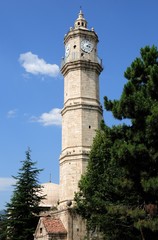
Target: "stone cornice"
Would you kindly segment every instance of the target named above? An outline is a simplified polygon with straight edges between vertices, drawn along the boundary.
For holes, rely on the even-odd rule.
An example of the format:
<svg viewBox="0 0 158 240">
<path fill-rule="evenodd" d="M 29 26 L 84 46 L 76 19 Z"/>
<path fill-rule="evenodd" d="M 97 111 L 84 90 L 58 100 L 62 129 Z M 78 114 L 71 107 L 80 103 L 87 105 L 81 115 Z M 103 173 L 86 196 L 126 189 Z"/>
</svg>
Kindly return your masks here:
<svg viewBox="0 0 158 240">
<path fill-rule="evenodd" d="M 103 111 L 102 107 L 98 105 L 97 107 L 97 105 L 83 104 L 76 104 L 74 105 L 70 105 L 66 106 L 62 109 L 61 114 L 62 116 L 68 111 L 76 110 L 81 109 L 92 111 L 98 111 L 101 115 L 103 112 Z"/>
<path fill-rule="evenodd" d="M 91 30 L 79 28 L 77 29 L 73 29 L 68 32 L 65 36 L 64 40 L 64 44 L 65 44 L 70 40 L 68 39 L 74 38 L 80 36 L 78 37 L 85 38 L 95 38 L 96 42 L 99 42 L 97 34 L 93 31 Z"/>
</svg>

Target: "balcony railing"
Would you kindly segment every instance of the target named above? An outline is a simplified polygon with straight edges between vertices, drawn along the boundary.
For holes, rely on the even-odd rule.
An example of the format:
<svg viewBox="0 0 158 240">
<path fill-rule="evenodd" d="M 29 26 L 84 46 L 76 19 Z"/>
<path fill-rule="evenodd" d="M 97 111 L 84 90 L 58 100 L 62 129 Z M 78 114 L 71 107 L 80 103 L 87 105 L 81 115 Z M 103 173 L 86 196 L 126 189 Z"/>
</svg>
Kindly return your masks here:
<svg viewBox="0 0 158 240">
<path fill-rule="evenodd" d="M 91 56 L 91 58 L 88 54 L 86 55 L 81 55 L 81 53 L 79 52 L 71 52 L 69 56 L 64 58 L 63 56 L 61 63 L 61 68 L 68 62 L 76 61 L 80 60 L 91 61 L 99 64 L 103 67 L 102 63 L 102 59 L 101 59 L 97 56 Z"/>
</svg>

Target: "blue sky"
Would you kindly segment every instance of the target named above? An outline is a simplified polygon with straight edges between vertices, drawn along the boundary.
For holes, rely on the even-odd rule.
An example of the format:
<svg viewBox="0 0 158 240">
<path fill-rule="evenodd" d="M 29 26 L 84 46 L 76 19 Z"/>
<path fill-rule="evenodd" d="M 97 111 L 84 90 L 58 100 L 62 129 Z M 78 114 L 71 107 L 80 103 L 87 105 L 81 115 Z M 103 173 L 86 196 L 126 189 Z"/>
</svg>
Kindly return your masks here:
<svg viewBox="0 0 158 240">
<path fill-rule="evenodd" d="M 32 151 L 31 155 L 33 161 L 37 161 L 37 167 L 45 170 L 38 176 L 41 183 L 48 182 L 51 174 L 53 182 L 58 183 L 59 179 L 59 157 L 61 150 L 61 123 L 60 110 L 63 106 L 63 78 L 60 72 L 60 66 L 61 60 L 64 55 L 64 49 L 63 38 L 76 19 L 81 5 L 89 28 L 94 27 L 100 39 L 99 46 L 99 57 L 103 59 L 104 70 L 100 77 L 100 100 L 103 105 L 103 96 L 107 96 L 111 99 L 118 99 L 126 81 L 123 75 L 126 69 L 139 54 L 140 48 L 149 45 L 154 45 L 158 46 L 158 33 L 157 29 L 158 19 L 158 0 L 74 0 L 29 0 L 1 0 L 0 3 L 0 151 L 1 162 L 0 167 L 0 209 L 4 208 L 5 203 L 9 201 L 12 191 L 12 187 L 10 187 L 13 183 L 12 175 L 16 176 L 21 165 L 20 161 L 25 159 L 25 152 L 29 146 Z M 112 118 L 111 114 L 104 112 L 105 121 L 109 126 L 118 123 Z"/>
</svg>

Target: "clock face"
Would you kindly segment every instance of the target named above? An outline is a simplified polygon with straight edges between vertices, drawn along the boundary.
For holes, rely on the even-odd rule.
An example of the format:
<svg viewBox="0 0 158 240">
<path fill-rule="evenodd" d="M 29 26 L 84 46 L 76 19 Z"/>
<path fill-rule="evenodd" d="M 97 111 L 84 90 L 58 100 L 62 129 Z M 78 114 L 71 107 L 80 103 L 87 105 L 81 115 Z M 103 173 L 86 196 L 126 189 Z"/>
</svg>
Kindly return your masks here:
<svg viewBox="0 0 158 240">
<path fill-rule="evenodd" d="M 68 57 L 70 52 L 70 44 L 68 44 L 65 48 L 65 57 Z"/>
<path fill-rule="evenodd" d="M 85 39 L 81 41 L 81 48 L 84 52 L 89 53 L 93 50 L 93 42 L 92 44 L 89 40 Z"/>
</svg>

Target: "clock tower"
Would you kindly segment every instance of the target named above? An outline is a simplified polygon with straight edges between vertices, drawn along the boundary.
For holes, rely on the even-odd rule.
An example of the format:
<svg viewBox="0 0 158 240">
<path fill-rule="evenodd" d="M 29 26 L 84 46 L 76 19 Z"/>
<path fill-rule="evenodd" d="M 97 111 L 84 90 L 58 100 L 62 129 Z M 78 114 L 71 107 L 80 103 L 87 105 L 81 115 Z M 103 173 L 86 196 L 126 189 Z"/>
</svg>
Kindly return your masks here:
<svg viewBox="0 0 158 240">
<path fill-rule="evenodd" d="M 93 28 L 90 31 L 87 27 L 87 23 L 81 10 L 76 21 L 73 28 L 71 27 L 69 32 L 65 36 L 64 40 L 65 48 L 65 57 L 62 62 L 61 72 L 64 77 L 64 106 L 61 113 L 62 115 L 62 150 L 60 158 L 60 181 L 59 202 L 59 206 L 61 209 L 65 208 L 67 204 L 73 203 L 74 196 L 74 192 L 78 191 L 78 183 L 86 168 L 90 149 L 97 129 L 99 128 L 102 117 L 102 110 L 99 99 L 99 75 L 103 69 L 101 60 L 98 57 L 97 51 L 98 37 Z"/>
<path fill-rule="evenodd" d="M 62 116 L 62 149 L 60 157 L 60 173 L 59 196 L 59 202 L 57 198 L 53 198 L 59 203 L 47 212 L 42 212 L 34 237 L 35 240 L 42 239 L 54 239 L 73 240 L 94 239 L 92 234 L 86 228 L 86 222 L 75 212 L 73 207 L 74 193 L 78 191 L 78 183 L 82 175 L 85 172 L 88 160 L 89 154 L 97 129 L 99 129 L 102 118 L 102 109 L 99 98 L 99 75 L 103 69 L 101 60 L 98 57 L 97 51 L 98 37 L 93 28 L 90 31 L 87 27 L 87 23 L 81 10 L 73 28 L 71 27 L 69 32 L 65 36 L 64 40 L 65 48 L 65 56 L 62 61 L 61 72 L 64 77 L 64 106 L 61 112 Z M 54 196 L 58 193 L 56 188 L 52 187 L 56 192 Z"/>
</svg>

